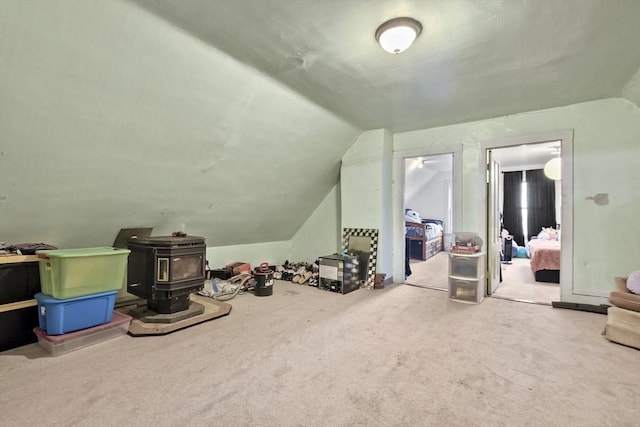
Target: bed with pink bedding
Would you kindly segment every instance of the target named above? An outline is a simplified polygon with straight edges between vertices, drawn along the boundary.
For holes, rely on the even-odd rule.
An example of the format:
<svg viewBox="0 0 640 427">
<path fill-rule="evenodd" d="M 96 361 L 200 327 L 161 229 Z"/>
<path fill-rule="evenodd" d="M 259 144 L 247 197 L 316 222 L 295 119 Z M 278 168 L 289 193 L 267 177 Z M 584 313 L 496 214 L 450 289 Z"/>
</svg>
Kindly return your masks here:
<svg viewBox="0 0 640 427">
<path fill-rule="evenodd" d="M 560 265 L 560 241 L 554 240 L 532 239 L 527 243 L 527 251 L 530 259 L 532 271 L 536 281 L 545 282 L 559 283 Z"/>
</svg>

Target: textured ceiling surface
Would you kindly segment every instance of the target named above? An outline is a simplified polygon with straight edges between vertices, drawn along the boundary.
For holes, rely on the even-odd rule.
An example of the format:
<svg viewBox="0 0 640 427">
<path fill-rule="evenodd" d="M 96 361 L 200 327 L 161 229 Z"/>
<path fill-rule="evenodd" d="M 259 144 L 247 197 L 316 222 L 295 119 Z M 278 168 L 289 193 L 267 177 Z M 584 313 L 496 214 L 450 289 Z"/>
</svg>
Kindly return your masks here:
<svg viewBox="0 0 640 427">
<path fill-rule="evenodd" d="M 636 0 L 605 1 L 601 0 L 415 0 L 270 0 L 266 1 L 246 0 L 133 0 L 196 36 L 201 40 L 260 70 L 363 129 L 388 128 L 396 132 L 444 125 L 618 96 L 640 68 L 640 2 Z M 398 16 L 410 16 L 422 22 L 423 32 L 412 47 L 401 55 L 389 55 L 377 45 L 373 33 L 382 22 Z"/>
<path fill-rule="evenodd" d="M 514 168 L 520 168 L 524 169 L 532 167 L 538 167 L 545 164 L 553 158 L 560 156 L 560 142 L 556 141 L 556 142 L 531 144 L 502 148 L 493 149 L 492 152 L 493 159 L 497 161 L 503 169 Z"/>
</svg>

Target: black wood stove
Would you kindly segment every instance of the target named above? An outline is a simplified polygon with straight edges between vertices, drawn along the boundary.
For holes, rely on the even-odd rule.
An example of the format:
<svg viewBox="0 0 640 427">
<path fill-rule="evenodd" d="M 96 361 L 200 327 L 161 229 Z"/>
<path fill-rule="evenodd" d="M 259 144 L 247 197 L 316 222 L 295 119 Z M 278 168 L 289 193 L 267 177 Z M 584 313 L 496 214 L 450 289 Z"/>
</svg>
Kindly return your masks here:
<svg viewBox="0 0 640 427">
<path fill-rule="evenodd" d="M 189 310 L 190 306 L 189 294 L 202 290 L 205 282 L 206 247 L 204 238 L 196 236 L 180 236 L 168 236 L 133 238 L 128 240 L 128 247 L 131 251 L 128 260 L 128 276 L 127 289 L 130 293 L 147 300 L 147 308 L 153 312 L 161 314 L 171 314 Z M 157 322 L 173 322 L 176 317 L 169 317 L 169 320 L 151 320 Z"/>
</svg>

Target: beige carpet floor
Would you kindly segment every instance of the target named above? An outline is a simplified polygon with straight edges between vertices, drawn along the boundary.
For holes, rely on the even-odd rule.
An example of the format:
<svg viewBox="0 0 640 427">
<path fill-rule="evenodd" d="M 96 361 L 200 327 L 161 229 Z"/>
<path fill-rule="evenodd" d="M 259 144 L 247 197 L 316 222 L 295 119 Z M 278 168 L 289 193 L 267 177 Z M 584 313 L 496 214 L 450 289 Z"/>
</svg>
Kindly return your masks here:
<svg viewBox="0 0 640 427">
<path fill-rule="evenodd" d="M 35 343 L 0 354 L 0 415 L 2 426 L 516 426 L 636 426 L 640 415 L 640 351 L 606 341 L 601 334 L 607 321 L 604 315 L 489 298 L 476 306 L 449 301 L 446 293 L 412 286 L 394 285 L 378 290 L 358 290 L 344 296 L 288 282 L 277 282 L 272 297 L 241 296 L 231 301 L 234 310 L 227 316 L 165 336 L 143 337 L 125 336 L 52 358 Z"/>
<path fill-rule="evenodd" d="M 502 264 L 503 281 L 492 295 L 497 297 L 527 301 L 541 303 L 550 305 L 554 301 L 560 301 L 560 285 L 553 283 L 536 282 L 531 269 L 530 259 L 526 258 L 514 258 L 510 264 Z"/>
<path fill-rule="evenodd" d="M 536 282 L 530 267 L 530 259 L 522 258 L 514 258 L 511 264 L 501 264 L 503 279 L 492 296 L 512 300 L 532 302 L 550 305 L 552 301 L 560 301 L 560 291 L 559 284 Z M 412 274 L 406 279 L 405 283 L 431 289 L 448 290 L 448 253 L 441 252 L 426 261 L 416 260 L 411 260 Z"/>
<path fill-rule="evenodd" d="M 410 264 L 412 274 L 406 278 L 405 283 L 417 286 L 435 289 L 448 290 L 448 252 L 441 252 L 425 261 L 411 259 Z"/>
</svg>

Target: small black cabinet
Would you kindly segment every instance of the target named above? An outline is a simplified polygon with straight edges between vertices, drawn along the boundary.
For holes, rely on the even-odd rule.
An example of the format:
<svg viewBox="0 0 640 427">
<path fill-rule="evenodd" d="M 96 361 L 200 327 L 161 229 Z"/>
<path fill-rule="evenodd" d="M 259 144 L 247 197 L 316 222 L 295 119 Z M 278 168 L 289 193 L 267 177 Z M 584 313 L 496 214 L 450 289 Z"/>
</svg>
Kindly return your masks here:
<svg viewBox="0 0 640 427">
<path fill-rule="evenodd" d="M 5 263 L 0 264 L 0 304 L 5 304 L 33 299 L 34 295 L 40 291 L 40 284 L 39 263 L 37 261 L 33 262 Z M 12 260 L 9 257 L 7 261 Z"/>
<path fill-rule="evenodd" d="M 413 259 L 418 259 L 423 260 L 424 258 L 424 242 L 421 240 L 410 240 L 410 257 Z"/>
<path fill-rule="evenodd" d="M 345 294 L 360 288 L 359 260 L 357 256 L 335 254 L 326 256 L 319 257 L 319 277 L 318 288 L 321 289 Z"/>
<path fill-rule="evenodd" d="M 24 345 L 36 342 L 37 338 L 32 329 L 39 325 L 37 302 L 33 296 L 41 290 L 38 258 L 34 255 L 27 256 L 6 256 L 0 257 L 0 352 Z"/>
</svg>

